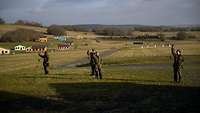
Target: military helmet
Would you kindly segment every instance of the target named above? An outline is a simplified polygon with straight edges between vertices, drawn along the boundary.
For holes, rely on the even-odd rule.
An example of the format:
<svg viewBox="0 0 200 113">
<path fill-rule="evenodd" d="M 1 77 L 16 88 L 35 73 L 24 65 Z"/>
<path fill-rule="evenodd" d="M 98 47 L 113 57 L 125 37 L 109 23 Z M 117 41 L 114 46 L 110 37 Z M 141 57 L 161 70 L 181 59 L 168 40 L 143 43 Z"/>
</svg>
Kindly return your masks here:
<svg viewBox="0 0 200 113">
<path fill-rule="evenodd" d="M 95 55 L 100 56 L 100 53 L 98 52 L 95 53 L 97 54 Z"/>
<path fill-rule="evenodd" d="M 179 49 L 178 48 L 176 52 L 179 56 L 181 54 L 181 50 Z"/>
<path fill-rule="evenodd" d="M 95 51 L 95 49 L 93 48 L 90 50 Z"/>
</svg>

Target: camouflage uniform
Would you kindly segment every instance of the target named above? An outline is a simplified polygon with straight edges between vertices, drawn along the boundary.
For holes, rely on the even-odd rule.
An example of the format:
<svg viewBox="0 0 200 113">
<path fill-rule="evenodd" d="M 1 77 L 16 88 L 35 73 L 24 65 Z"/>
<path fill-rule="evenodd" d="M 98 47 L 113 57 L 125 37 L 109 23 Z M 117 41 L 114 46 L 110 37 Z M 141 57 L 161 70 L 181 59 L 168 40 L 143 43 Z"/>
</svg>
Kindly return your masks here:
<svg viewBox="0 0 200 113">
<path fill-rule="evenodd" d="M 43 58 L 43 65 L 45 74 L 48 74 L 49 73 L 47 69 L 48 65 L 49 67 L 49 61 L 48 63 L 49 59 L 47 52 L 45 51 L 44 55 L 39 54 L 40 57 Z"/>
<path fill-rule="evenodd" d="M 95 74 L 97 79 L 100 78 L 98 79 L 102 79 L 102 67 L 101 69 L 102 65 L 102 60 L 97 52 L 94 57 L 95 65 Z"/>
<path fill-rule="evenodd" d="M 92 51 L 89 51 L 88 49 L 87 54 L 89 57 L 91 69 L 91 75 L 95 75 L 95 64 L 94 57 L 96 53 L 96 52 L 93 48 Z"/>
<path fill-rule="evenodd" d="M 183 64 L 184 60 L 183 56 L 179 53 L 182 51 L 178 50 L 177 50 L 175 54 L 175 50 L 173 44 L 171 50 L 174 60 L 173 66 L 174 76 L 174 81 L 176 82 L 180 82 L 182 77 L 181 72 L 181 68 L 183 68 Z"/>
</svg>

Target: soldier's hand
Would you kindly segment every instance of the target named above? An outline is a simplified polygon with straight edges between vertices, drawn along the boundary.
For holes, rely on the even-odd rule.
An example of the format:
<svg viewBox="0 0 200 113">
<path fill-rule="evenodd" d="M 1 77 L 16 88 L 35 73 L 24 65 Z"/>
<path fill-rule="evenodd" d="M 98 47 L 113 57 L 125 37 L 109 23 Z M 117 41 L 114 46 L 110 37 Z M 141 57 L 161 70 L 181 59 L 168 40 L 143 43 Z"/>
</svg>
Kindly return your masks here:
<svg viewBox="0 0 200 113">
<path fill-rule="evenodd" d="M 181 67 L 183 69 L 184 69 L 182 65 Z"/>
</svg>

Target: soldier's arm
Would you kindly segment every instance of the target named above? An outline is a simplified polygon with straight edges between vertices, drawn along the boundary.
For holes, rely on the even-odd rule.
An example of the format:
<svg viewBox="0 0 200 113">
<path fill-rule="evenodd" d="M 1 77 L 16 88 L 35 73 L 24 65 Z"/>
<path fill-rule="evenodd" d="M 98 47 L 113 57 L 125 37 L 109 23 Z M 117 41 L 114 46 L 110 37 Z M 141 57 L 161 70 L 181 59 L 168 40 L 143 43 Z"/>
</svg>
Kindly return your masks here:
<svg viewBox="0 0 200 113">
<path fill-rule="evenodd" d="M 184 58 L 185 57 L 181 56 L 181 65 L 180 63 L 182 70 L 183 68 L 183 66 Z"/>
<path fill-rule="evenodd" d="M 88 57 L 90 54 L 89 49 L 87 52 Z"/>
<path fill-rule="evenodd" d="M 183 55 L 181 60 L 183 61 L 181 62 L 184 62 L 184 58 Z"/>
<path fill-rule="evenodd" d="M 87 54 L 89 61 L 91 59 L 90 52 L 88 50 Z"/>
<path fill-rule="evenodd" d="M 47 54 L 47 60 L 49 63 L 49 56 Z"/>
<path fill-rule="evenodd" d="M 100 60 L 100 64 L 103 64 L 103 61 L 101 57 Z"/>
<path fill-rule="evenodd" d="M 38 54 L 40 57 L 44 58 L 44 56 L 40 54 Z"/>
<path fill-rule="evenodd" d="M 175 52 L 174 45 L 172 45 L 171 50 L 172 55 L 175 56 Z"/>
</svg>

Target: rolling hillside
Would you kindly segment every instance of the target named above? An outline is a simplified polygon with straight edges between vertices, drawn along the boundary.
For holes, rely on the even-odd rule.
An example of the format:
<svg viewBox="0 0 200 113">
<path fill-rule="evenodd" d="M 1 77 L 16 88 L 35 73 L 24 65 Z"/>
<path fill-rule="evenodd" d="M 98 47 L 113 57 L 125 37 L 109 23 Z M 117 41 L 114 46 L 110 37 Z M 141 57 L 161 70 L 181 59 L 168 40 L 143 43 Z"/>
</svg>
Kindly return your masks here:
<svg viewBox="0 0 200 113">
<path fill-rule="evenodd" d="M 0 25 L 0 34 L 1 36 L 4 32 L 5 33 L 9 31 L 12 31 L 18 29 L 29 29 L 44 33 L 46 33 L 47 29 L 46 28 L 36 27 L 30 26 L 20 25 L 16 25 L 7 24 L 3 25 Z"/>
<path fill-rule="evenodd" d="M 17 29 L 29 29 L 44 33 L 47 33 L 47 28 L 36 27 L 32 26 L 18 25 L 7 24 L 3 25 L 0 25 L 0 35 L 1 35 L 9 31 L 13 31 Z M 95 34 L 91 32 L 84 32 L 70 31 L 66 31 L 66 34 L 70 36 L 72 36 L 72 38 L 76 38 L 75 39 L 88 36 L 95 36 Z M 48 35 L 48 37 L 52 37 L 53 36 Z"/>
</svg>

